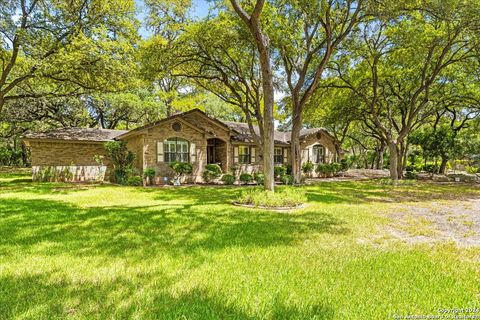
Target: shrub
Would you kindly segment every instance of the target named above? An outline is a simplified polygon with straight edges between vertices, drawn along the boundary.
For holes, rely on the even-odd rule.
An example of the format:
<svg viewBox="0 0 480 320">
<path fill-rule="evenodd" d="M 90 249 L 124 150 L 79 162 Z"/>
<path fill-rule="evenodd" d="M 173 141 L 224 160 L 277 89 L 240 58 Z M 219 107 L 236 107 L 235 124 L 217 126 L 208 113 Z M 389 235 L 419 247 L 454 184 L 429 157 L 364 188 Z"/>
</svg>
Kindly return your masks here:
<svg viewBox="0 0 480 320">
<path fill-rule="evenodd" d="M 351 164 L 349 163 L 347 159 L 341 159 L 340 163 L 341 169 L 341 171 L 345 172 L 346 171 L 349 169 Z"/>
<path fill-rule="evenodd" d="M 316 168 L 316 172 L 320 175 L 325 177 L 328 174 L 329 168 L 327 164 L 319 164 Z"/>
<path fill-rule="evenodd" d="M 265 177 L 263 173 L 261 172 L 257 172 L 254 174 L 254 178 L 255 182 L 259 185 L 262 185 L 264 183 Z"/>
<path fill-rule="evenodd" d="M 414 171 L 407 171 L 405 177 L 407 179 L 416 179 L 417 177 L 417 173 Z"/>
<path fill-rule="evenodd" d="M 251 174 L 247 173 L 242 173 L 239 178 L 239 180 L 245 184 L 247 184 L 253 181 L 253 176 Z"/>
<path fill-rule="evenodd" d="M 275 166 L 274 169 L 274 175 L 276 179 L 281 179 L 281 177 L 285 175 L 287 172 L 287 167 L 283 166 Z"/>
<path fill-rule="evenodd" d="M 230 174 L 224 174 L 221 179 L 224 183 L 226 185 L 233 185 L 235 183 L 236 177 L 234 175 Z"/>
<path fill-rule="evenodd" d="M 290 164 L 286 164 L 288 165 L 284 165 L 285 170 L 286 168 L 286 173 L 287 175 L 291 175 L 292 173 L 292 165 Z"/>
<path fill-rule="evenodd" d="M 467 173 L 471 174 L 475 174 L 478 173 L 479 169 L 479 168 L 472 166 L 466 166 L 465 168 Z"/>
<path fill-rule="evenodd" d="M 437 173 L 439 170 L 439 166 L 433 163 L 427 163 L 422 169 L 428 173 Z"/>
<path fill-rule="evenodd" d="M 193 170 L 193 168 L 191 164 L 187 162 L 175 162 L 171 164 L 170 165 L 170 166 L 176 173 L 178 177 L 180 177 L 187 174 L 191 174 Z"/>
<path fill-rule="evenodd" d="M 151 179 L 155 178 L 156 172 L 154 168 L 146 168 L 144 171 L 143 177 L 144 176 L 145 178 L 149 178 Z"/>
<path fill-rule="evenodd" d="M 142 185 L 142 177 L 138 175 L 133 175 L 135 176 L 129 176 L 127 179 L 126 184 L 130 186 L 138 186 Z"/>
<path fill-rule="evenodd" d="M 113 141 L 105 143 L 105 148 L 108 154 L 112 161 L 113 166 L 112 179 L 115 183 L 126 184 L 129 176 L 134 172 L 133 167 L 133 163 L 135 159 L 135 154 L 127 149 L 127 143 L 124 141 Z"/>
<path fill-rule="evenodd" d="M 297 188 L 291 187 L 280 189 L 275 192 L 261 190 L 257 189 L 245 191 L 241 194 L 237 201 L 237 203 L 256 206 L 259 207 L 267 207 L 271 208 L 280 207 L 293 207 L 298 206 L 306 202 L 306 198 L 304 192 Z"/>
<path fill-rule="evenodd" d="M 285 184 L 286 185 L 292 185 L 294 181 L 294 177 L 291 175 L 286 175 L 288 174 L 281 176 L 281 182 Z"/>
<path fill-rule="evenodd" d="M 339 163 L 333 162 L 335 163 L 330 164 L 330 169 L 333 174 L 336 174 L 341 171 L 341 167 L 342 168 L 340 163 Z"/>
<path fill-rule="evenodd" d="M 203 179 L 208 183 L 220 177 L 222 173 L 221 167 L 219 165 L 215 164 L 209 164 L 205 166 L 205 169 L 203 173 Z"/>
<path fill-rule="evenodd" d="M 308 161 L 302 165 L 302 172 L 306 175 L 310 177 L 314 169 L 314 164 L 312 162 Z"/>
<path fill-rule="evenodd" d="M 152 184 L 155 178 L 156 172 L 157 171 L 153 168 L 146 168 L 143 173 L 143 176 L 146 180 L 147 178 L 147 183 Z"/>
</svg>

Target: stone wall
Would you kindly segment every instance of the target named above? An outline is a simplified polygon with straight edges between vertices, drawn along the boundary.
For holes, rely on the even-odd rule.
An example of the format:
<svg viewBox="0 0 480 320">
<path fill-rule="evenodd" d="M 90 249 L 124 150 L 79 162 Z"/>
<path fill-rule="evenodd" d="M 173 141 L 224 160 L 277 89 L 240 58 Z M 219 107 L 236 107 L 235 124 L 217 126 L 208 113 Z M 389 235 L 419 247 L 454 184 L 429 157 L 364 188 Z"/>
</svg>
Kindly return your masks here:
<svg viewBox="0 0 480 320">
<path fill-rule="evenodd" d="M 34 179 L 38 178 L 38 174 L 47 169 L 53 171 L 53 175 L 61 179 L 68 169 L 72 177 L 71 181 L 82 181 L 103 180 L 105 176 L 111 168 L 111 163 L 107 155 L 103 142 L 62 141 L 36 140 L 30 140 L 28 144 L 31 151 L 31 156 L 33 175 Z M 105 166 L 100 166 L 94 159 L 95 156 L 104 156 L 103 162 Z"/>
<path fill-rule="evenodd" d="M 29 144 L 31 155 L 32 166 L 68 166 L 72 165 L 79 166 L 89 166 L 98 165 L 94 158 L 95 155 L 99 155 L 104 156 L 104 162 L 107 166 L 110 164 L 103 142 L 55 141 L 36 141 L 30 140 Z"/>
</svg>

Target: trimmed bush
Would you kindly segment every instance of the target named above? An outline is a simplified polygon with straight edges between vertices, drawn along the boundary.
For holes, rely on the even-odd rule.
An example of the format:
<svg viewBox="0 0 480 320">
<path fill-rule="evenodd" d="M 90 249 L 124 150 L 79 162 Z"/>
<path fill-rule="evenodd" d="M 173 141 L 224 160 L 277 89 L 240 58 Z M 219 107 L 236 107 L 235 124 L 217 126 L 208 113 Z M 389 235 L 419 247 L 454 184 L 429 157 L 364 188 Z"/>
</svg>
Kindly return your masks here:
<svg viewBox="0 0 480 320">
<path fill-rule="evenodd" d="M 332 173 L 336 175 L 337 174 L 341 171 L 341 167 L 342 168 L 340 163 L 334 163 L 330 164 L 330 165 Z"/>
<path fill-rule="evenodd" d="M 259 207 L 277 208 L 286 207 L 295 207 L 300 205 L 306 202 L 306 198 L 304 192 L 297 188 L 291 187 L 280 189 L 275 192 L 261 190 L 256 188 L 253 190 L 244 191 L 241 195 L 237 201 L 237 203 Z"/>
<path fill-rule="evenodd" d="M 288 174 L 281 176 L 281 182 L 285 184 L 286 185 L 293 185 L 294 179 L 295 178 L 291 175 L 286 175 Z"/>
<path fill-rule="evenodd" d="M 329 166 L 326 164 L 319 164 L 315 169 L 318 174 L 323 177 L 326 177 L 329 171 Z"/>
<path fill-rule="evenodd" d="M 169 165 L 175 171 L 178 176 L 182 176 L 187 174 L 191 174 L 193 170 L 193 168 L 191 164 L 186 162 L 175 162 Z"/>
<path fill-rule="evenodd" d="M 247 184 L 253 181 L 253 176 L 251 174 L 247 173 L 242 173 L 239 178 L 239 179 L 242 183 Z"/>
<path fill-rule="evenodd" d="M 230 174 L 224 174 L 221 179 L 224 184 L 227 185 L 233 185 L 235 183 L 236 179 L 236 177 L 234 175 Z"/>
<path fill-rule="evenodd" d="M 130 186 L 138 186 L 142 185 L 142 177 L 140 176 L 129 176 L 127 179 L 126 184 Z"/>
<path fill-rule="evenodd" d="M 275 166 L 274 169 L 274 173 L 275 179 L 281 179 L 281 177 L 285 175 L 287 171 L 287 168 L 283 166 Z"/>
<path fill-rule="evenodd" d="M 215 164 L 209 164 L 205 166 L 205 169 L 202 175 L 205 182 L 209 183 L 216 179 L 220 177 L 222 173 L 221 167 L 219 165 Z"/>
<path fill-rule="evenodd" d="M 263 173 L 261 172 L 257 172 L 254 174 L 254 178 L 255 182 L 259 185 L 262 185 L 264 183 L 265 177 Z"/>
<path fill-rule="evenodd" d="M 311 176 L 312 173 L 314 169 L 314 164 L 312 162 L 308 161 L 302 165 L 302 172 L 307 176 Z"/>
<path fill-rule="evenodd" d="M 155 177 L 156 173 L 155 169 L 153 168 L 146 168 L 144 171 L 143 175 L 146 179 L 147 178 L 153 179 Z"/>
</svg>

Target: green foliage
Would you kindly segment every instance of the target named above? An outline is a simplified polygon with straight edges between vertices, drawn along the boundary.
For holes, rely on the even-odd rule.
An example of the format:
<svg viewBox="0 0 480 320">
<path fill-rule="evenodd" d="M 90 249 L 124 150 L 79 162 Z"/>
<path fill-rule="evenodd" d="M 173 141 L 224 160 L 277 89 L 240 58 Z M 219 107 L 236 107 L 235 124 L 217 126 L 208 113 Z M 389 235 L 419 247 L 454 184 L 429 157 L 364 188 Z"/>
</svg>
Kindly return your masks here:
<svg viewBox="0 0 480 320">
<path fill-rule="evenodd" d="M 221 176 L 222 172 L 222 170 L 220 166 L 216 164 L 207 164 L 205 167 L 205 169 L 202 175 L 205 182 L 209 183 L 216 179 L 217 179 Z"/>
<path fill-rule="evenodd" d="M 302 165 L 302 171 L 305 175 L 310 176 L 312 173 L 314 169 L 314 164 L 312 162 L 308 161 Z"/>
<path fill-rule="evenodd" d="M 126 185 L 131 186 L 141 186 L 143 182 L 142 179 L 142 177 L 137 175 L 131 175 L 133 176 L 129 176 L 126 181 Z"/>
<path fill-rule="evenodd" d="M 191 174 L 193 170 L 192 164 L 191 164 L 187 162 L 174 162 L 170 164 L 170 168 L 174 170 L 179 177 L 183 176 L 184 175 Z"/>
<path fill-rule="evenodd" d="M 224 174 L 221 179 L 222 181 L 226 185 L 233 185 L 235 183 L 236 179 L 236 177 L 234 175 L 230 174 Z"/>
<path fill-rule="evenodd" d="M 29 97 L 75 95 L 96 90 L 122 90 L 128 85 L 136 68 L 133 57 L 134 53 L 134 44 L 137 38 L 135 12 L 135 4 L 133 0 L 67 1 L 40 0 L 26 3 L 22 1 L 10 1 L 1 3 L 0 17 L 2 33 L 5 39 L 16 39 L 13 43 L 2 41 L 0 47 L 0 56 L 5 65 L 0 82 L 0 91 L 4 97 L 14 100 Z M 8 99 L 0 99 L 0 112 L 4 103 Z"/>
<path fill-rule="evenodd" d="M 288 185 L 293 185 L 294 181 L 294 179 L 293 175 L 290 175 L 286 174 L 282 176 L 281 177 L 280 179 L 283 184 Z"/>
<path fill-rule="evenodd" d="M 19 166 L 23 164 L 23 157 L 22 159 L 23 154 L 21 149 L 16 149 L 6 146 L 8 147 L 0 147 L 0 166 Z"/>
<path fill-rule="evenodd" d="M 112 141 L 105 143 L 105 148 L 111 160 L 112 160 L 113 168 L 112 178 L 113 182 L 121 184 L 127 184 L 128 178 L 135 173 L 134 172 L 133 164 L 135 160 L 135 154 L 127 148 L 127 142 L 123 141 Z"/>
<path fill-rule="evenodd" d="M 305 193 L 301 190 L 297 188 L 291 187 L 276 190 L 276 192 L 267 191 L 256 189 L 242 192 L 241 196 L 238 198 L 237 203 L 259 207 L 277 208 L 288 207 L 295 207 L 301 205 L 306 202 L 306 198 Z"/>
<path fill-rule="evenodd" d="M 240 175 L 239 180 L 245 184 L 247 184 L 253 181 L 253 176 L 251 174 L 247 173 L 243 173 L 241 174 Z"/>
<path fill-rule="evenodd" d="M 475 174 L 479 172 L 479 168 L 478 167 L 470 166 L 466 166 L 465 168 L 467 173 L 471 174 Z"/>
<path fill-rule="evenodd" d="M 280 178 L 286 174 L 287 174 L 287 168 L 284 166 L 275 166 L 274 169 L 274 175 L 276 179 L 282 179 Z"/>
<path fill-rule="evenodd" d="M 261 185 L 263 185 L 265 179 L 265 175 L 261 172 L 255 172 L 254 177 L 253 177 L 256 183 L 256 184 Z"/>
<path fill-rule="evenodd" d="M 346 172 L 350 167 L 351 163 L 349 163 L 348 159 L 341 159 L 340 166 L 341 167 L 341 171 Z"/>
<path fill-rule="evenodd" d="M 143 173 L 143 175 L 145 178 L 154 179 L 156 174 L 156 172 L 155 168 L 146 168 Z"/>
</svg>

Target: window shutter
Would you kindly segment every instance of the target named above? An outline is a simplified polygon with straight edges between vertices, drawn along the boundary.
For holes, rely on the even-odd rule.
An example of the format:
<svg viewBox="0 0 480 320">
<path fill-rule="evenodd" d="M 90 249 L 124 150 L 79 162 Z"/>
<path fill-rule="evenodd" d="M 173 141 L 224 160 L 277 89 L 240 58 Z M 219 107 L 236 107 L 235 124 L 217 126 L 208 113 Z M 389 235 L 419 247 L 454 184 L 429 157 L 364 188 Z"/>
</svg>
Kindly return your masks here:
<svg viewBox="0 0 480 320">
<path fill-rule="evenodd" d="M 190 162 L 196 162 L 196 144 L 194 143 L 190 143 Z"/>
<path fill-rule="evenodd" d="M 283 148 L 283 163 L 286 164 L 288 163 L 288 157 L 289 149 L 287 148 Z"/>
<path fill-rule="evenodd" d="M 158 141 L 157 144 L 157 162 L 164 162 L 164 146 L 163 142 Z"/>
<path fill-rule="evenodd" d="M 238 146 L 235 146 L 234 149 L 234 163 L 238 163 L 239 157 L 239 151 Z"/>
<path fill-rule="evenodd" d="M 256 149 L 255 147 L 251 147 L 251 163 L 255 163 L 256 161 Z"/>
<path fill-rule="evenodd" d="M 313 162 L 314 162 L 314 148 L 312 147 L 308 147 L 308 160 L 306 161 Z"/>
</svg>

